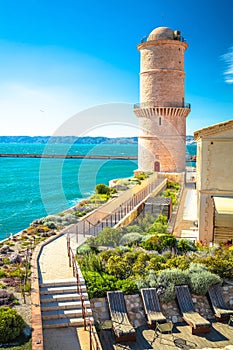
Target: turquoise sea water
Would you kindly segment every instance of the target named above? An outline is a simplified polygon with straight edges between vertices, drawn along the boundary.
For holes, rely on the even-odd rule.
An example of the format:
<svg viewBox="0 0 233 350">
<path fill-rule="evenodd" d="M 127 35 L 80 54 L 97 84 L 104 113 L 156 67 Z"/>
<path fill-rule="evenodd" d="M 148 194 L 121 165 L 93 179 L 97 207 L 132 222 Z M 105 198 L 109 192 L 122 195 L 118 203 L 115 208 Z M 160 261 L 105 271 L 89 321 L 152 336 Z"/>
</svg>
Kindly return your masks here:
<svg viewBox="0 0 233 350">
<path fill-rule="evenodd" d="M 125 160 L 108 160 L 52 159 L 8 158 L 0 158 L 0 240 L 5 238 L 12 233 L 16 233 L 29 226 L 32 221 L 36 219 L 50 214 L 57 213 L 77 203 L 80 199 L 88 197 L 94 192 L 94 188 L 97 183 L 101 183 L 108 184 L 109 180 L 121 177 L 128 177 L 133 175 L 133 171 L 137 168 L 137 162 Z M 31 144 L 0 144 L 0 153 L 30 153 L 83 154 L 110 155 L 137 155 L 137 144 L 116 144 L 82 145 L 77 144 L 71 145 L 55 144 L 51 145 Z M 188 150 L 190 154 L 195 154 L 196 150 L 195 146 L 188 146 Z"/>
</svg>

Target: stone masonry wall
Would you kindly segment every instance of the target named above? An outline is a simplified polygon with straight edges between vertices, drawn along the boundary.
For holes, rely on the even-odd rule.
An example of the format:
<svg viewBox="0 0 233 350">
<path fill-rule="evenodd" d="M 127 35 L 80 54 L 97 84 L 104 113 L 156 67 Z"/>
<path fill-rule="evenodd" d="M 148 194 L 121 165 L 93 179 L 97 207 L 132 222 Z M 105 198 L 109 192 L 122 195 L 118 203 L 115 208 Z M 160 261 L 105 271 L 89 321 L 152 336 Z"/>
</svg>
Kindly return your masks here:
<svg viewBox="0 0 233 350">
<path fill-rule="evenodd" d="M 136 328 L 146 323 L 146 319 L 141 298 L 139 294 L 132 295 L 126 295 L 124 296 L 129 319 L 132 324 Z M 110 318 L 107 302 L 106 298 L 94 298 L 90 301 L 95 321 L 100 321 L 109 320 Z M 209 319 L 213 319 L 214 315 L 210 305 L 206 296 L 200 296 L 192 295 L 193 302 L 196 310 L 198 312 L 204 317 Z M 161 304 L 162 310 L 166 318 L 174 323 L 182 322 L 182 318 L 179 311 L 176 301 L 172 301 L 171 303 Z M 229 308 L 233 309 L 233 285 L 222 286 L 223 295 L 226 302 Z"/>
</svg>

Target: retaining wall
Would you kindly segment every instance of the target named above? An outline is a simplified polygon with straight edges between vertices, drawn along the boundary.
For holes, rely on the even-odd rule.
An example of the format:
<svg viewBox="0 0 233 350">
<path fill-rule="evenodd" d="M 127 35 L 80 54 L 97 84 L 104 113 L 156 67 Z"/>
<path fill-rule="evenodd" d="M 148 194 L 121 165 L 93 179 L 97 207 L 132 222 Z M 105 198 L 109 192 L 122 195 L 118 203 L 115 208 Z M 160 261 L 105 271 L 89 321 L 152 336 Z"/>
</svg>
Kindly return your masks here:
<svg viewBox="0 0 233 350">
<path fill-rule="evenodd" d="M 136 328 L 146 323 L 146 319 L 141 298 L 139 294 L 132 295 L 124 295 L 127 311 L 130 321 Z M 110 318 L 107 302 L 106 298 L 94 298 L 90 300 L 93 314 L 95 321 L 100 321 L 109 320 Z M 192 295 L 193 302 L 196 310 L 198 312 L 204 317 L 210 319 L 214 319 L 214 314 L 206 296 L 202 296 Z M 166 318 L 174 323 L 182 322 L 183 321 L 178 308 L 176 301 L 172 301 L 172 302 L 161 304 L 162 310 Z M 233 309 L 233 285 L 227 285 L 222 287 L 224 298 L 229 308 Z"/>
</svg>

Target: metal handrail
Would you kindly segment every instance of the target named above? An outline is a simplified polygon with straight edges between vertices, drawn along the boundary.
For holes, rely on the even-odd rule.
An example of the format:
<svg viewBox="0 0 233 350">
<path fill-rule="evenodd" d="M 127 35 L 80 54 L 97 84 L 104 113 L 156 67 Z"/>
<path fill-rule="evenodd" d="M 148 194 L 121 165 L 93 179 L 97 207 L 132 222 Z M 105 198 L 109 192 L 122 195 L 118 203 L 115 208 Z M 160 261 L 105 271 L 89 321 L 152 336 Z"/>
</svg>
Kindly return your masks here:
<svg viewBox="0 0 233 350">
<path fill-rule="evenodd" d="M 90 342 L 90 350 L 101 350 L 100 345 L 99 347 L 99 342 L 93 327 L 93 323 L 89 320 L 89 326 Z M 93 342 L 94 339 L 94 344 Z"/>
<path fill-rule="evenodd" d="M 191 109 L 191 104 L 189 103 L 177 104 L 173 104 L 169 106 L 164 106 L 158 105 L 154 102 L 152 101 L 148 101 L 150 102 L 138 103 L 134 104 L 134 109 L 145 108 L 184 108 Z"/>
<path fill-rule="evenodd" d="M 164 39 L 159 35 L 153 34 L 148 35 L 150 36 L 145 36 L 141 39 L 141 43 L 148 42 L 146 41 L 162 40 L 173 40 L 175 41 L 186 42 L 185 38 L 183 36 L 179 35 L 173 37 L 173 39 L 168 39 L 164 38 Z"/>
<path fill-rule="evenodd" d="M 84 328 L 86 331 L 86 317 L 88 316 L 87 309 L 84 302 L 84 298 L 80 281 L 80 277 L 78 271 L 76 260 L 70 245 L 70 237 L 68 233 L 67 235 L 67 248 L 69 260 L 69 266 L 72 267 L 73 271 L 73 276 L 76 277 L 77 285 L 77 291 L 80 295 L 82 310 L 82 315 L 84 322 Z"/>
<path fill-rule="evenodd" d="M 76 277 L 77 283 L 77 291 L 80 296 L 81 302 L 82 311 L 82 315 L 84 322 L 84 330 L 87 330 L 87 325 L 89 325 L 90 339 L 90 350 L 94 349 L 95 350 L 101 350 L 99 346 L 97 338 L 93 328 L 93 324 L 87 311 L 87 307 L 85 306 L 85 302 L 83 294 L 80 280 L 80 276 L 79 274 L 76 260 L 70 244 L 70 236 L 68 232 L 67 234 L 67 249 L 69 261 L 69 266 L 72 267 L 73 272 L 73 276 Z M 93 348 L 93 339 L 95 344 L 95 348 Z"/>
</svg>

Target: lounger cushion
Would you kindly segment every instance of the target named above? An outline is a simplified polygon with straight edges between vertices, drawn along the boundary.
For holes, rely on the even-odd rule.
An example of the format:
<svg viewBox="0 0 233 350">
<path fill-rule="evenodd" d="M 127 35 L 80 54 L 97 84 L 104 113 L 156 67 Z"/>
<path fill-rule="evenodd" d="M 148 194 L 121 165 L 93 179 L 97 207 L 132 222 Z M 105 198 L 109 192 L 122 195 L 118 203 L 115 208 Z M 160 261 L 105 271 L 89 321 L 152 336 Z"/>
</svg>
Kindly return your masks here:
<svg viewBox="0 0 233 350">
<path fill-rule="evenodd" d="M 194 312 L 190 311 L 190 312 L 183 313 L 183 318 L 187 323 L 192 324 L 192 325 L 194 328 L 205 327 L 210 327 L 210 322 L 201 316 L 198 312 Z"/>
<path fill-rule="evenodd" d="M 121 336 L 131 335 L 135 334 L 135 330 L 131 324 L 130 324 L 127 316 L 121 314 L 117 315 L 115 313 L 114 320 L 112 317 L 113 328 L 114 332 L 118 338 L 123 337 Z"/>
</svg>

